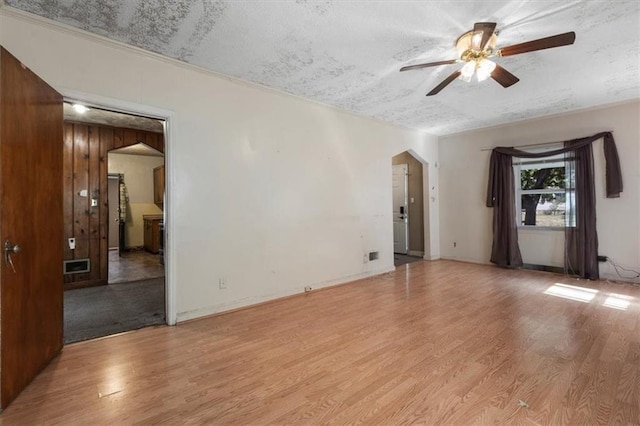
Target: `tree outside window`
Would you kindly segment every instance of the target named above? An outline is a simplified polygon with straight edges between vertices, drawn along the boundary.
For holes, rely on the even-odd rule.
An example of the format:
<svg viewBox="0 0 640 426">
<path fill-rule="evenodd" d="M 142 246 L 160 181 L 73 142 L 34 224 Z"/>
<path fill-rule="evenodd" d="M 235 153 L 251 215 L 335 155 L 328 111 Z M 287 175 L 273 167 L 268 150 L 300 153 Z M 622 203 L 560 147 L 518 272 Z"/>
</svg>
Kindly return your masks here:
<svg viewBox="0 0 640 426">
<path fill-rule="evenodd" d="M 574 220 L 571 216 L 573 211 L 574 195 L 571 185 L 567 185 L 568 180 L 564 160 L 523 160 L 513 165 L 516 179 L 516 211 L 518 215 L 517 221 L 519 225 L 529 227 L 562 228 L 573 225 Z"/>
</svg>

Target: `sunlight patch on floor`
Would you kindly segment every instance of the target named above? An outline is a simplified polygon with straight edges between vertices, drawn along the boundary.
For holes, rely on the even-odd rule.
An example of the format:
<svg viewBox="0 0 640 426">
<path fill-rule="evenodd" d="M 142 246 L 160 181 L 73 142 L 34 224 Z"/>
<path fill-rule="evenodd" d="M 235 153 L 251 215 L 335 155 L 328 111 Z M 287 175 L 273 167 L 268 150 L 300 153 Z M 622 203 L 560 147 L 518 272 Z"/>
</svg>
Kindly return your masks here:
<svg viewBox="0 0 640 426">
<path fill-rule="evenodd" d="M 545 294 L 581 302 L 590 303 L 600 291 L 590 288 L 570 285 L 560 283 L 556 283 L 543 292 Z M 608 293 L 603 305 L 610 308 L 621 310 L 626 310 L 634 299 L 634 297 L 630 296 L 613 293 Z"/>
<path fill-rule="evenodd" d="M 629 306 L 634 297 L 629 296 L 612 293 L 610 293 L 603 305 L 609 307 L 616 309 L 622 310 L 626 310 Z"/>
<path fill-rule="evenodd" d="M 559 283 L 555 283 L 555 284 L 548 288 L 544 293 L 545 294 L 551 295 L 568 299 L 588 303 L 595 297 L 598 292 L 598 290 L 582 287 L 563 284 Z"/>
</svg>

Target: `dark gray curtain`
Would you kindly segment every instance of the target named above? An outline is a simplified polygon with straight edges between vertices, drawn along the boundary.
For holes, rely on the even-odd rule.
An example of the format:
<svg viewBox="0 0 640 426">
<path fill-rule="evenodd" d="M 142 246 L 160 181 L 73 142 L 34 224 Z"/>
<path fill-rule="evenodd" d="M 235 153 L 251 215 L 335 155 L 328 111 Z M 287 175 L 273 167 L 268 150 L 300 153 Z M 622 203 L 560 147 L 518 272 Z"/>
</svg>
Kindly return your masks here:
<svg viewBox="0 0 640 426">
<path fill-rule="evenodd" d="M 592 145 L 588 144 L 577 148 L 572 148 L 572 142 L 566 142 L 565 147 L 571 148 L 573 166 L 575 170 L 575 214 L 576 220 L 575 227 L 565 227 L 565 270 L 569 272 L 588 279 L 599 279 L 599 271 L 597 258 L 598 254 L 598 239 L 596 229 L 596 204 L 594 180 L 594 165 Z"/>
<path fill-rule="evenodd" d="M 603 137 L 606 168 L 605 172 L 606 178 L 607 198 L 618 198 L 623 188 L 621 171 L 616 146 L 611 132 L 602 132 L 590 137 L 566 141 L 564 147 L 556 150 L 538 153 L 531 153 L 510 147 L 496 147 L 491 156 L 486 205 L 494 208 L 493 219 L 493 239 L 491 261 L 501 266 L 522 266 L 522 261 L 518 245 L 518 239 L 514 196 L 515 192 L 512 164 L 512 157 L 529 158 L 542 158 L 570 152 L 575 165 L 576 228 L 567 231 L 566 252 L 565 260 L 570 270 L 583 278 L 598 279 L 596 218 L 595 209 L 595 192 L 593 180 L 593 156 L 591 143 Z"/>
<path fill-rule="evenodd" d="M 621 170 L 617 150 L 613 136 L 611 132 L 607 132 L 603 135 L 604 141 L 603 147 L 605 158 L 606 194 L 607 198 L 619 198 L 620 194 L 623 190 L 623 186 Z"/>
<path fill-rule="evenodd" d="M 517 227 L 515 209 L 515 190 L 514 175 L 512 165 L 512 156 L 494 149 L 491 156 L 486 206 L 494 207 L 493 222 L 493 241 L 490 261 L 500 266 L 507 267 L 522 267 L 522 259 L 518 244 Z"/>
</svg>

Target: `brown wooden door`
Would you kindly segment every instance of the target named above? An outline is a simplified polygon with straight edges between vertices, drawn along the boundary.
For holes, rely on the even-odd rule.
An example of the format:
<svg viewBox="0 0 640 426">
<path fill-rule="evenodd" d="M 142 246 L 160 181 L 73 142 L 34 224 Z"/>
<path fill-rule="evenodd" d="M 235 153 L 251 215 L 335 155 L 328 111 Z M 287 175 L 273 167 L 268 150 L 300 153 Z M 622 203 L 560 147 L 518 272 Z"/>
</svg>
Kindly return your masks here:
<svg viewBox="0 0 640 426">
<path fill-rule="evenodd" d="M 62 132 L 63 116 L 61 95 L 54 90 L 0 46 L 0 242 L 3 252 L 0 262 L 0 407 L 5 408 L 62 349 L 63 312 L 62 255 L 63 251 L 62 166 Z M 6 240 L 11 248 L 18 244 L 19 250 L 7 259 L 5 247 Z"/>
</svg>

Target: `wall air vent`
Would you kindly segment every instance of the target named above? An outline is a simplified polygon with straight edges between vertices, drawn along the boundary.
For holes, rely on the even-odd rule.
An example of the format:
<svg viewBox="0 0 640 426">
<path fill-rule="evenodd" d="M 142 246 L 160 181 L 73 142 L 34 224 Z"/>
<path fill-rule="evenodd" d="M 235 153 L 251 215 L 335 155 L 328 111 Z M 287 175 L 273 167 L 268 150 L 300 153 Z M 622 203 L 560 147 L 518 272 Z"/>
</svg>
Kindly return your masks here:
<svg viewBox="0 0 640 426">
<path fill-rule="evenodd" d="M 67 260 L 63 262 L 64 268 L 64 275 L 90 272 L 90 259 L 86 259 L 81 259 Z"/>
</svg>

